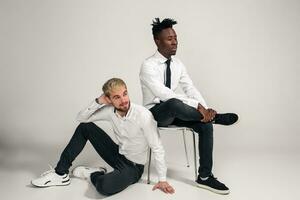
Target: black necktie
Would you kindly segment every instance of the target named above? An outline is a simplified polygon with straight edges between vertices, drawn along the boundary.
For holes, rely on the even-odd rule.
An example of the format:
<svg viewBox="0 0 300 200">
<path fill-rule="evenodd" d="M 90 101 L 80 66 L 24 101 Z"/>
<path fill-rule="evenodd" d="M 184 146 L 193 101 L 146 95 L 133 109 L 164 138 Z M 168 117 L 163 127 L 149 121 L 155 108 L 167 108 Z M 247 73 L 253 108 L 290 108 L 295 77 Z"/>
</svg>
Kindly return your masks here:
<svg viewBox="0 0 300 200">
<path fill-rule="evenodd" d="M 165 85 L 166 87 L 171 88 L 171 74 L 170 65 L 171 59 L 168 59 L 165 63 L 167 64 L 166 73 L 166 80 Z"/>
</svg>

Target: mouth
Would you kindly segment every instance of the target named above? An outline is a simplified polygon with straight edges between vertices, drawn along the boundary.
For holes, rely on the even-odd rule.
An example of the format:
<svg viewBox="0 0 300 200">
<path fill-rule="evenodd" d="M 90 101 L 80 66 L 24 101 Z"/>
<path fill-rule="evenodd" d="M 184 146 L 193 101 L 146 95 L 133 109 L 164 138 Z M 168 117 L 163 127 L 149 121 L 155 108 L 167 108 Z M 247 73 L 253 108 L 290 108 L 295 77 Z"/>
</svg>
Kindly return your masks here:
<svg viewBox="0 0 300 200">
<path fill-rule="evenodd" d="M 128 102 L 124 103 L 119 105 L 121 106 L 122 107 L 128 106 Z"/>
</svg>

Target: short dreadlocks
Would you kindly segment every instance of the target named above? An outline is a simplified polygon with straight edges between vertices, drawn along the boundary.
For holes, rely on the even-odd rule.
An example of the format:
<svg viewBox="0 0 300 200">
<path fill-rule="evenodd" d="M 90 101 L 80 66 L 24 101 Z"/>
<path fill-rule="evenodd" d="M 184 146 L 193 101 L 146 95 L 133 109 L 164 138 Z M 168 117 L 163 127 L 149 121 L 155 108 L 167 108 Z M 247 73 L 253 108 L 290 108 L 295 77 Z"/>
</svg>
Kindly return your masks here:
<svg viewBox="0 0 300 200">
<path fill-rule="evenodd" d="M 152 32 L 154 39 L 157 39 L 159 33 L 163 30 L 168 28 L 172 28 L 173 24 L 174 25 L 178 23 L 174 20 L 169 18 L 167 18 L 162 21 L 161 22 L 159 18 L 155 18 L 155 20 L 153 20 L 152 27 Z"/>
</svg>

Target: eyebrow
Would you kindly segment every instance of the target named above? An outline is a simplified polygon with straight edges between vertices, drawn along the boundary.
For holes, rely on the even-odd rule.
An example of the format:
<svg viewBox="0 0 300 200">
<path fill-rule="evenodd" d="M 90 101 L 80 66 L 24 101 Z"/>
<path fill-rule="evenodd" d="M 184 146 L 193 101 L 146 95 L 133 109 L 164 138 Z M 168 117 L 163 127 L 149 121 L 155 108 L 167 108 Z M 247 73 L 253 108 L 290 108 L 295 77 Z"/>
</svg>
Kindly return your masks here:
<svg viewBox="0 0 300 200">
<path fill-rule="evenodd" d="M 115 95 L 111 98 L 119 97 L 121 95 Z"/>
<path fill-rule="evenodd" d="M 114 98 L 119 96 L 121 95 L 115 95 L 111 98 Z M 128 93 L 128 91 L 126 89 L 123 93 L 124 95 L 124 93 Z"/>
</svg>

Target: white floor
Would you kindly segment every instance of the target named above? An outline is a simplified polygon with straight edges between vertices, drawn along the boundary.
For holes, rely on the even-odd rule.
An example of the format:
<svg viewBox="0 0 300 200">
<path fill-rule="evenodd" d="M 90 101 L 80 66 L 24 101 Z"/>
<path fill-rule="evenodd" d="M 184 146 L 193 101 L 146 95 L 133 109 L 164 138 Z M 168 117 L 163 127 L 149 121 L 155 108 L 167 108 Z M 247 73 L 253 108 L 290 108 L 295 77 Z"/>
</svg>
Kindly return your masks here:
<svg viewBox="0 0 300 200">
<path fill-rule="evenodd" d="M 146 175 L 146 170 L 141 181 L 129 187 L 119 194 L 109 197 L 105 197 L 98 194 L 93 186 L 83 180 L 72 178 L 71 185 L 67 186 L 44 188 L 35 188 L 30 185 L 30 180 L 34 178 L 47 169 L 47 165 L 50 161 L 54 165 L 63 146 L 57 147 L 51 147 L 47 146 L 39 147 L 35 144 L 29 144 L 16 147 L 6 147 L 2 145 L 0 149 L 0 187 L 2 200 L 13 200 L 28 199 L 35 200 L 70 199 L 74 200 L 78 199 L 82 200 L 87 199 L 136 199 L 140 200 L 179 199 L 204 199 L 217 200 L 221 199 L 244 200 L 252 199 L 275 200 L 279 199 L 300 200 L 299 185 L 299 181 L 300 157 L 298 153 L 292 154 L 289 152 L 283 153 L 273 152 L 264 150 L 236 151 L 226 150 L 228 151 L 215 150 L 214 155 L 215 164 L 214 169 L 215 175 L 229 187 L 232 192 L 228 195 L 218 195 L 202 189 L 195 187 L 193 180 L 194 176 L 192 164 L 190 168 L 185 167 L 185 159 L 182 146 L 174 145 L 175 148 L 166 148 L 167 161 L 169 169 L 168 172 L 168 180 L 174 187 L 176 191 L 174 195 L 167 195 L 159 191 L 152 191 L 153 184 L 156 176 L 154 167 L 152 165 L 152 182 L 149 186 L 145 183 Z M 106 165 L 98 157 L 89 143 L 86 148 L 74 163 L 74 167 L 79 164 L 98 165 Z"/>
</svg>

